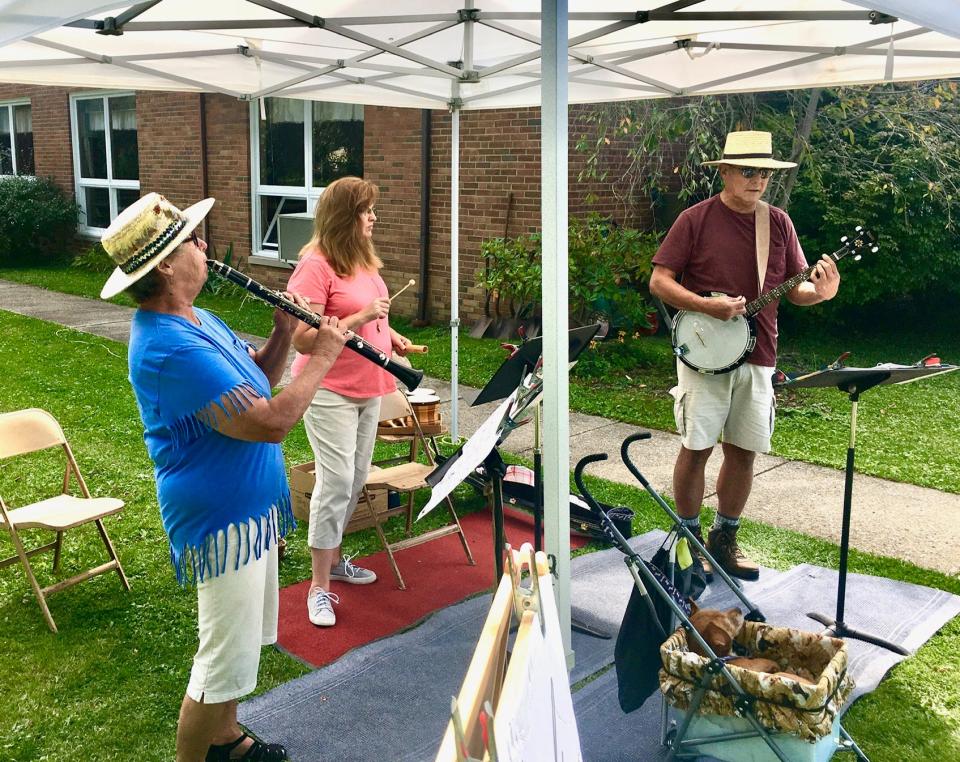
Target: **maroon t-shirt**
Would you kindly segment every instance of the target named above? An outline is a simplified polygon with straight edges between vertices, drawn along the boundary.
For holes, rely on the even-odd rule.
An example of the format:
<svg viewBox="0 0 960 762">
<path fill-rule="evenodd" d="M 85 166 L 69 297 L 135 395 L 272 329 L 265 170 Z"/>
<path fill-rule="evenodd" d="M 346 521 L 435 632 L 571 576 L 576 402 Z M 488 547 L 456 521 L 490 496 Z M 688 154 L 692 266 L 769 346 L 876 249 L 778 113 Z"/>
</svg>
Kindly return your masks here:
<svg viewBox="0 0 960 762">
<path fill-rule="evenodd" d="M 696 293 L 718 291 L 733 296 L 744 296 L 748 302 L 758 298 L 757 267 L 754 214 L 744 214 L 733 211 L 717 195 L 687 209 L 677 218 L 653 259 L 654 264 L 661 265 L 679 274 L 681 285 Z M 763 289 L 764 293 L 779 285 L 808 266 L 791 221 L 784 210 L 771 206 L 769 256 Z M 776 365 L 777 345 L 777 317 L 778 301 L 774 301 L 756 315 L 757 344 L 747 361 L 757 365 L 772 367 Z"/>
</svg>

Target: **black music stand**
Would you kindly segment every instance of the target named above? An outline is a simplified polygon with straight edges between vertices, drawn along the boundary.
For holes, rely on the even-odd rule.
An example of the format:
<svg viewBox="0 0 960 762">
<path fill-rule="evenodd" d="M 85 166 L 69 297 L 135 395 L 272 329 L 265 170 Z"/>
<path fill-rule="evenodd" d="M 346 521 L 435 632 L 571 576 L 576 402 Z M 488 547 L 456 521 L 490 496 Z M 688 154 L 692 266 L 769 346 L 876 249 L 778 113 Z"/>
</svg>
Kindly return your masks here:
<svg viewBox="0 0 960 762">
<path fill-rule="evenodd" d="M 870 368 L 840 367 L 839 362 L 818 371 L 775 381 L 774 385 L 783 388 L 822 387 L 836 387 L 847 394 L 851 402 L 850 437 L 846 460 L 836 615 L 832 618 L 823 614 L 808 612 L 807 616 L 826 626 L 825 634 L 856 639 L 880 646 L 899 654 L 909 655 L 908 651 L 900 646 L 876 636 L 853 629 L 844 622 L 844 613 L 849 544 L 849 536 L 854 468 L 858 402 L 862 393 L 878 385 L 907 383 L 925 377 L 957 370 L 959 366 L 937 364 L 924 364 L 922 360 L 919 364 L 909 366 L 886 363 Z"/>
<path fill-rule="evenodd" d="M 470 405 L 474 406 L 505 398 L 518 388 L 525 377 L 536 369 L 542 354 L 542 337 L 524 341 L 502 364 Z M 534 546 L 536 551 L 542 550 L 543 495 L 542 480 L 542 464 L 540 407 L 538 401 L 534 414 L 534 498 L 533 502 L 534 530 Z M 598 323 L 568 330 L 568 360 L 573 362 L 590 343 L 601 327 Z M 501 477 L 506 474 L 502 461 L 489 464 L 493 470 L 503 470 Z M 500 504 L 502 511 L 502 485 L 501 481 Z M 501 512 L 500 525 L 502 531 L 502 516 Z"/>
</svg>

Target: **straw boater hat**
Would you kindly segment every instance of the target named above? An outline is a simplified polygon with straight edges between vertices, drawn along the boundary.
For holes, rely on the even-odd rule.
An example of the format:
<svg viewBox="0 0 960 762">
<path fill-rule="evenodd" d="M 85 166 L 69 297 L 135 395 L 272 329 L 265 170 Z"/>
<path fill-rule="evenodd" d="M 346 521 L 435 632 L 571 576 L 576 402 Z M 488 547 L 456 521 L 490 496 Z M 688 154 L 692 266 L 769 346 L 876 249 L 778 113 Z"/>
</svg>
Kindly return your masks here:
<svg viewBox="0 0 960 762">
<path fill-rule="evenodd" d="M 101 244 L 109 256 L 118 266 L 111 275 L 101 291 L 101 298 L 108 299 L 118 294 L 152 270 L 184 241 L 209 212 L 216 199 L 208 198 L 181 211 L 160 194 L 149 193 L 127 208 L 118 216 L 101 237 Z"/>
<path fill-rule="evenodd" d="M 712 165 L 725 164 L 750 167 L 777 169 L 783 169 L 795 167 L 796 163 L 776 160 L 772 158 L 772 138 L 771 133 L 764 131 L 737 131 L 727 133 L 723 156 L 720 160 L 708 161 L 703 162 L 704 165 Z"/>
</svg>

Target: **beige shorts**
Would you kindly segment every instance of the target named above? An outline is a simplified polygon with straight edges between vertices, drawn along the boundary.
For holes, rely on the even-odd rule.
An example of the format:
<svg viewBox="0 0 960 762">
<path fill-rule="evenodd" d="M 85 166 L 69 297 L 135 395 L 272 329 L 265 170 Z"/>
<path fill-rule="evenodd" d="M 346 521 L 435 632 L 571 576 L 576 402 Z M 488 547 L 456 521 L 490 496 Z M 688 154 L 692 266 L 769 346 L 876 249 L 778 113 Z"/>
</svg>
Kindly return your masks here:
<svg viewBox="0 0 960 762">
<path fill-rule="evenodd" d="M 720 440 L 746 450 L 763 453 L 770 451 L 775 415 L 775 404 L 772 383 L 773 368 L 746 363 L 727 374 L 709 375 L 698 373 L 677 360 L 678 385 L 669 391 L 674 398 L 674 416 L 683 446 L 690 450 L 702 450 L 711 448 Z"/>
<path fill-rule="evenodd" d="M 208 704 L 223 703 L 251 693 L 256 687 L 261 647 L 276 642 L 278 618 L 278 590 L 277 541 L 275 536 L 271 537 L 269 550 L 262 549 L 258 560 L 251 544 L 267 530 L 267 519 L 262 520 L 259 530 L 255 519 L 250 521 L 248 534 L 244 530 L 242 538 L 235 525 L 220 535 L 219 553 L 228 553 L 226 571 L 215 577 L 208 577 L 197 586 L 199 643 L 186 693 L 192 700 Z M 240 566 L 234 569 L 238 544 L 240 549 Z M 271 526 L 277 526 L 275 516 Z M 249 559 L 243 564 L 249 550 Z"/>
</svg>

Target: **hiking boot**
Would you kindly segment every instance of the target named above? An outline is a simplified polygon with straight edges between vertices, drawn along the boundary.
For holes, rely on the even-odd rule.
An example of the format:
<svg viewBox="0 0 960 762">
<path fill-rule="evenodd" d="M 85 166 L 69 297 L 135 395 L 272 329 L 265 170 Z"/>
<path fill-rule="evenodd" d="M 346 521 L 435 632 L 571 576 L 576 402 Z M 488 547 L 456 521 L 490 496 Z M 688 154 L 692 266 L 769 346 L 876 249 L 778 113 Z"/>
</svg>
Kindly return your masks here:
<svg viewBox="0 0 960 762">
<path fill-rule="evenodd" d="M 314 587 L 309 592 L 307 598 L 308 615 L 311 623 L 317 626 L 329 627 L 336 624 L 336 616 L 333 610 L 333 603 L 340 603 L 338 596 L 319 587 Z"/>
<path fill-rule="evenodd" d="M 708 583 L 713 581 L 713 567 L 709 560 L 691 544 L 690 548 L 691 554 L 697 558 L 703 567 L 705 578 Z M 702 545 L 706 546 L 699 527 L 695 530 L 690 530 L 697 541 Z"/>
<path fill-rule="evenodd" d="M 347 555 L 341 557 L 339 563 L 331 568 L 330 579 L 346 582 L 350 584 L 361 585 L 371 584 L 377 580 L 377 574 L 371 570 L 354 565 L 351 561 L 353 556 Z"/>
<path fill-rule="evenodd" d="M 709 533 L 706 547 L 713 558 L 730 576 L 748 580 L 755 580 L 759 578 L 759 566 L 743 554 L 738 545 L 736 538 L 736 528 L 724 528 L 714 527 Z"/>
</svg>

